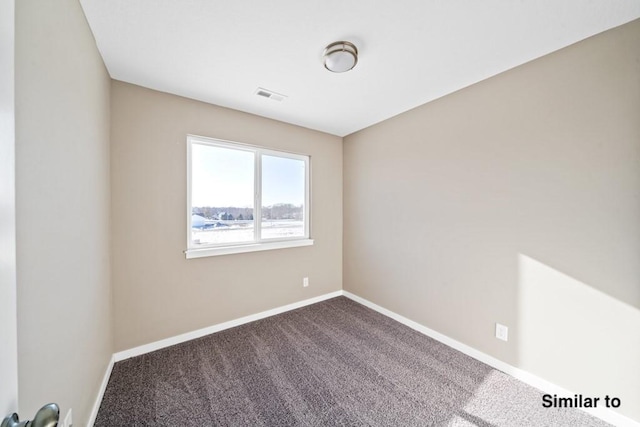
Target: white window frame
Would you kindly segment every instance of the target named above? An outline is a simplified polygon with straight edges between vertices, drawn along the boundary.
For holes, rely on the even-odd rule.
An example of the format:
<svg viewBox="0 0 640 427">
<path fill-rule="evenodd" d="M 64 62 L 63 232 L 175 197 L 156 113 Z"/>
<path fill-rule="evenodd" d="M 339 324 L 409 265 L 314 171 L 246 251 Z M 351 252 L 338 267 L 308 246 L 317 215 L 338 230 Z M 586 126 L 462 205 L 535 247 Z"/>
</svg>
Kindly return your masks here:
<svg viewBox="0 0 640 427">
<path fill-rule="evenodd" d="M 224 140 L 193 135 L 187 135 L 187 248 L 184 252 L 187 259 L 259 251 L 297 247 L 313 245 L 314 241 L 310 237 L 311 220 L 310 211 L 310 156 L 275 150 L 247 144 Z M 192 148 L 193 144 L 212 146 L 241 151 L 246 151 L 254 153 L 254 241 L 248 242 L 212 244 L 202 245 L 193 245 L 192 240 Z M 273 238 L 265 239 L 261 238 L 262 216 L 262 205 L 261 201 L 262 185 L 262 155 L 293 159 L 304 161 L 305 169 L 304 236 L 299 236 L 288 238 Z"/>
</svg>

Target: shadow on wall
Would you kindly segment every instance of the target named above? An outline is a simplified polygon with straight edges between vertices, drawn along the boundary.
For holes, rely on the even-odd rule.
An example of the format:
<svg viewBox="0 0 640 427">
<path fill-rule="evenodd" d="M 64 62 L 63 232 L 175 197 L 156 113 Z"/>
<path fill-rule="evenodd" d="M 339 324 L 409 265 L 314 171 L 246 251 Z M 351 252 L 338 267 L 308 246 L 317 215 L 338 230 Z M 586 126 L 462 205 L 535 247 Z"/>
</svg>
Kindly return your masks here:
<svg viewBox="0 0 640 427">
<path fill-rule="evenodd" d="M 518 254 L 519 276 L 518 333 L 517 340 L 519 365 L 522 369 L 540 376 L 583 396 L 599 397 L 603 403 L 597 407 L 605 407 L 604 400 L 606 396 L 620 398 L 621 404 L 618 411 L 632 418 L 640 419 L 640 310 L 524 254 Z"/>
</svg>

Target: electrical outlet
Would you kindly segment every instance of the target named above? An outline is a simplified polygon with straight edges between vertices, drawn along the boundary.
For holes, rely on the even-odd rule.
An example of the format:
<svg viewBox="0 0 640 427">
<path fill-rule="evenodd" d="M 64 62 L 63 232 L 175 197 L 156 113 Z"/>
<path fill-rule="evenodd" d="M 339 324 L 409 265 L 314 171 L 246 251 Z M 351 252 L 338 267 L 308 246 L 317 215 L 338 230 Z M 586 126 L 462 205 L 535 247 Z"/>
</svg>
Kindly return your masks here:
<svg viewBox="0 0 640 427">
<path fill-rule="evenodd" d="M 495 332 L 495 336 L 499 339 L 504 341 L 508 341 L 508 327 L 504 325 L 497 323 L 496 322 Z"/>
<path fill-rule="evenodd" d="M 304 277 L 303 280 L 303 287 L 308 287 L 309 285 L 309 279 L 308 277 Z"/>
<path fill-rule="evenodd" d="M 67 413 L 63 422 L 62 427 L 72 427 L 73 422 L 72 419 L 72 409 L 70 408 Z"/>
</svg>

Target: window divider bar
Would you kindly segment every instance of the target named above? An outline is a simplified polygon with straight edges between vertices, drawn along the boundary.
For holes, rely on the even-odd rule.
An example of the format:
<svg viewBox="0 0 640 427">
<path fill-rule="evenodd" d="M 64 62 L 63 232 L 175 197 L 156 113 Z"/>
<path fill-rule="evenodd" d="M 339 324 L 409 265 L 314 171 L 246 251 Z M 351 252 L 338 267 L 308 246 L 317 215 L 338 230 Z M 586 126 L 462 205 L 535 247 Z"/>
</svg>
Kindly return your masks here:
<svg viewBox="0 0 640 427">
<path fill-rule="evenodd" d="M 258 243 L 262 241 L 261 234 L 262 216 L 261 209 L 262 211 L 261 203 L 262 181 L 262 155 L 260 150 L 255 150 L 254 154 L 256 157 L 254 163 L 255 163 L 254 190 L 254 241 Z"/>
<path fill-rule="evenodd" d="M 310 216 L 311 184 L 310 180 L 311 176 L 310 165 L 310 157 L 304 157 L 305 171 L 305 194 L 303 214 L 304 228 L 304 234 L 306 238 L 311 238 L 311 221 Z"/>
</svg>

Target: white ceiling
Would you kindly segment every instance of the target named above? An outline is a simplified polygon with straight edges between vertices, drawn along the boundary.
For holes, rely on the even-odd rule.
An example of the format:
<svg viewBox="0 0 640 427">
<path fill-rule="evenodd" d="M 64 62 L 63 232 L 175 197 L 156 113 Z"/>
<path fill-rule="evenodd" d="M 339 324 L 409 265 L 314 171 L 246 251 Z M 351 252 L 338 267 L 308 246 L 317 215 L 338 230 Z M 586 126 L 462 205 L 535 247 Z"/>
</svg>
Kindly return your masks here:
<svg viewBox="0 0 640 427">
<path fill-rule="evenodd" d="M 640 0 L 272 0 L 80 0 L 110 75 L 114 79 L 227 107 L 342 136 L 346 135 L 608 29 L 640 17 Z M 341 74 L 330 73 L 322 66 L 322 53 L 326 44 L 345 39 L 356 44 L 360 52 L 358 65 L 352 71 Z M 288 96 L 282 103 L 254 95 L 259 86 Z"/>
</svg>

